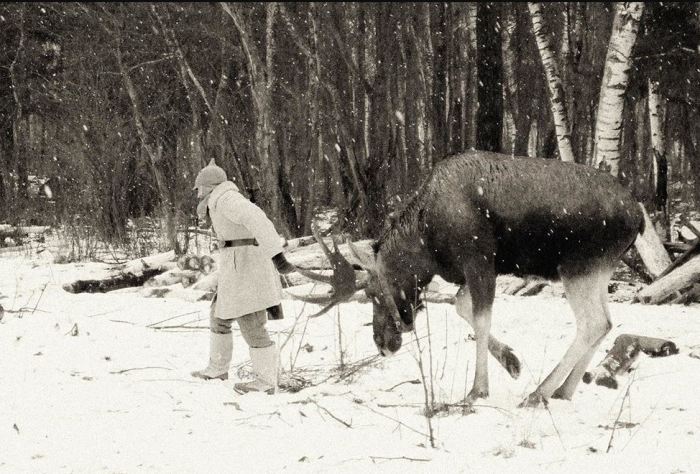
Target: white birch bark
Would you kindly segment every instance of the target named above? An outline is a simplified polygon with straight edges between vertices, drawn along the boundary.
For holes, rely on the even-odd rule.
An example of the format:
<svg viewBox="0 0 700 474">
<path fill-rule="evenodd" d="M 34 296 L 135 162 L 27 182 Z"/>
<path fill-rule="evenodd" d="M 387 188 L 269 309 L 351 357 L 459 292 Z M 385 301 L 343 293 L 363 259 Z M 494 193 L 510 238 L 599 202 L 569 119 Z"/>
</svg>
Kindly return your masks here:
<svg viewBox="0 0 700 474">
<path fill-rule="evenodd" d="M 574 157 L 571 142 L 571 131 L 566 108 L 566 101 L 560 71 L 553 48 L 544 27 L 540 3 L 529 2 L 528 5 L 533 27 L 533 31 L 540 54 L 545 72 L 549 91 L 551 110 L 555 128 L 560 158 L 564 161 L 574 162 Z"/>
<path fill-rule="evenodd" d="M 610 173 L 617 177 L 619 173 L 620 147 L 621 128 L 624 97 L 628 82 L 631 59 L 630 55 L 637 36 L 641 16 L 644 6 L 643 2 L 618 2 L 606 57 L 598 108 L 595 131 L 595 144 L 593 158 L 593 164 L 597 167 L 603 166 L 609 169 Z"/>
<path fill-rule="evenodd" d="M 648 80 L 648 97 L 649 119 L 651 142 L 653 152 L 652 167 L 652 182 L 655 190 L 657 189 L 659 177 L 659 159 L 663 156 L 665 147 L 664 142 L 664 138 L 661 125 L 663 114 L 663 109 L 659 94 L 659 81 Z"/>
<path fill-rule="evenodd" d="M 469 2 L 466 7 L 467 11 L 466 15 L 467 21 L 468 43 L 467 53 L 470 59 L 468 79 L 469 115 L 468 124 L 469 122 L 467 145 L 470 148 L 476 148 L 477 126 L 477 117 L 479 105 L 478 96 L 478 83 L 477 48 L 477 24 L 477 6 L 475 2 Z"/>
<path fill-rule="evenodd" d="M 512 41 L 516 25 L 515 17 L 510 6 L 504 12 L 504 24 L 501 31 L 502 37 L 501 47 L 504 81 L 503 79 L 504 116 L 504 136 L 502 141 L 505 150 L 513 154 L 514 150 L 516 131 L 515 118 L 518 114 L 516 96 L 517 84 L 515 79 L 514 64 Z"/>
</svg>

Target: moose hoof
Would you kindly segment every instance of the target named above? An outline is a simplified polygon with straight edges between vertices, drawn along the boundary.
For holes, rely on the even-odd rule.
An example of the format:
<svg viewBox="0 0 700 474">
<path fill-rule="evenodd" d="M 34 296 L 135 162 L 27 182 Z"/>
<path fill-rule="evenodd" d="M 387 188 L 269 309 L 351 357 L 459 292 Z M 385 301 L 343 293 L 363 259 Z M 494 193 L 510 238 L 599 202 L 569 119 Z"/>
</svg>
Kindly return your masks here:
<svg viewBox="0 0 700 474">
<path fill-rule="evenodd" d="M 510 348 L 509 348 L 503 352 L 501 363 L 506 370 L 513 379 L 518 379 L 520 375 L 521 371 L 521 365 L 518 357 L 514 354 Z"/>
<path fill-rule="evenodd" d="M 566 400 L 570 401 L 573 397 L 573 393 L 570 393 L 562 387 L 560 387 L 552 394 L 551 398 L 556 399 Z"/>
<path fill-rule="evenodd" d="M 488 389 L 482 389 L 472 388 L 472 389 L 467 396 L 464 403 L 471 404 L 477 400 L 480 399 L 488 398 L 489 394 Z"/>
<path fill-rule="evenodd" d="M 547 407 L 548 403 L 547 399 L 543 395 L 538 392 L 533 392 L 524 400 L 517 406 L 520 408 L 536 408 L 541 405 Z"/>
</svg>

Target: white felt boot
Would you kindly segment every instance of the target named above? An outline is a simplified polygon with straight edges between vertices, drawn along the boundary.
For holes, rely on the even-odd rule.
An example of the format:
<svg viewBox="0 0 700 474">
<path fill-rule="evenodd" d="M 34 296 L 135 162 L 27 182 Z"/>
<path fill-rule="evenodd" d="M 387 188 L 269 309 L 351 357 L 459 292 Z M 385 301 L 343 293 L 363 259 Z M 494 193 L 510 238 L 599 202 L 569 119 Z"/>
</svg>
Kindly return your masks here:
<svg viewBox="0 0 700 474">
<path fill-rule="evenodd" d="M 232 356 L 232 334 L 219 334 L 210 332 L 210 357 L 208 366 L 204 370 L 195 371 L 190 374 L 194 377 L 208 380 L 213 379 L 228 380 L 228 371 Z"/>
<path fill-rule="evenodd" d="M 250 354 L 252 363 L 252 367 L 255 379 L 249 382 L 235 383 L 234 390 L 239 393 L 244 394 L 250 392 L 264 392 L 270 394 L 274 393 L 277 386 L 278 364 L 278 352 L 275 343 L 265 348 L 250 348 Z"/>
</svg>

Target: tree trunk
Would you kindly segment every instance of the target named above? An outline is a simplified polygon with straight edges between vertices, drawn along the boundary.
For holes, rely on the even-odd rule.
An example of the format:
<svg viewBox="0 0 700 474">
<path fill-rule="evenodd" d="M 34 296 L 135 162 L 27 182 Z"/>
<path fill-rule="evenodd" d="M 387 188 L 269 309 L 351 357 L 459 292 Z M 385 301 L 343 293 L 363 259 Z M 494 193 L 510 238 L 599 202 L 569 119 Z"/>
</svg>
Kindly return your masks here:
<svg viewBox="0 0 700 474">
<path fill-rule="evenodd" d="M 562 80 L 554 50 L 549 40 L 548 33 L 544 27 L 540 3 L 528 3 L 534 33 L 547 80 L 551 110 L 554 123 L 560 158 L 563 161 L 574 162 L 574 157 L 571 142 L 571 130 Z"/>
<path fill-rule="evenodd" d="M 130 101 L 136 129 L 142 148 L 147 153 L 148 163 L 153 175 L 160 200 L 162 214 L 165 227 L 165 237 L 171 249 L 181 253 L 178 243 L 176 231 L 177 227 L 176 215 L 172 202 L 169 183 L 161 167 L 162 154 L 163 148 L 161 144 L 153 144 L 150 140 L 146 131 L 136 88 L 123 61 L 122 54 L 120 49 L 119 38 L 116 38 L 115 53 L 122 81 Z"/>
<path fill-rule="evenodd" d="M 26 4 L 21 4 L 20 10 L 19 29 L 19 39 L 17 48 L 9 70 L 15 109 L 12 119 L 12 160 L 14 169 L 17 174 L 17 196 L 24 199 L 27 198 L 28 177 L 27 162 L 26 164 L 27 154 L 26 145 L 27 139 L 25 130 L 24 105 L 23 92 L 27 86 L 25 74 L 20 74 L 19 68 L 25 69 L 23 62 L 26 51 L 25 50 L 26 37 L 25 24 Z M 11 182 L 9 186 L 14 187 L 14 183 Z"/>
<path fill-rule="evenodd" d="M 419 7 L 419 12 L 418 47 L 422 49 L 420 54 L 424 87 L 424 105 L 425 109 L 424 122 L 422 125 L 423 133 L 422 131 L 426 160 L 424 164 L 424 169 L 430 169 L 435 160 L 434 153 L 434 143 L 435 135 L 434 131 L 435 117 L 435 108 L 432 100 L 435 94 L 434 87 L 434 55 L 430 17 L 430 3 L 421 3 Z"/>
<path fill-rule="evenodd" d="M 653 154 L 652 160 L 652 184 L 654 192 L 654 202 L 656 210 L 663 211 L 664 217 L 665 228 L 667 228 L 668 216 L 668 190 L 667 183 L 668 165 L 665 154 L 665 138 L 663 133 L 664 113 L 665 108 L 663 106 L 659 91 L 659 81 L 648 80 L 648 87 L 649 124 L 651 139 L 651 146 Z"/>
<path fill-rule="evenodd" d="M 503 86 L 504 118 L 504 136 L 502 140 L 503 148 L 506 153 L 514 154 L 515 150 L 516 132 L 516 127 L 515 120 L 518 115 L 517 86 L 515 77 L 513 47 L 513 36 L 515 32 L 516 24 L 516 20 L 513 10 L 513 5 L 504 6 L 503 25 L 501 30 L 502 42 L 501 47 L 503 67 Z"/>
<path fill-rule="evenodd" d="M 624 96 L 627 87 L 631 62 L 631 52 L 637 37 L 641 15 L 644 7 L 643 2 L 617 2 L 612 31 L 606 56 L 595 129 L 595 144 L 593 162 L 595 166 L 607 168 L 613 176 L 617 177 L 619 173 L 620 149 L 620 142 Z"/>
<path fill-rule="evenodd" d="M 477 35 L 477 3 L 473 2 L 469 2 L 466 6 L 466 22 L 468 39 L 467 46 L 467 55 L 469 59 L 467 87 L 467 131 L 466 148 L 473 149 L 477 147 L 477 134 L 478 128 L 477 124 L 479 108 L 478 84 L 479 78 L 479 61 L 477 53 L 478 48 Z"/>
<path fill-rule="evenodd" d="M 477 4 L 478 14 L 477 28 L 478 48 L 478 99 L 479 105 L 477 122 L 479 126 L 476 148 L 481 150 L 492 151 L 500 151 L 501 147 L 502 111 L 502 94 L 501 89 L 502 71 L 500 58 L 501 52 L 500 37 L 493 32 L 497 29 L 498 20 L 496 10 L 497 4 L 488 2 Z"/>
</svg>

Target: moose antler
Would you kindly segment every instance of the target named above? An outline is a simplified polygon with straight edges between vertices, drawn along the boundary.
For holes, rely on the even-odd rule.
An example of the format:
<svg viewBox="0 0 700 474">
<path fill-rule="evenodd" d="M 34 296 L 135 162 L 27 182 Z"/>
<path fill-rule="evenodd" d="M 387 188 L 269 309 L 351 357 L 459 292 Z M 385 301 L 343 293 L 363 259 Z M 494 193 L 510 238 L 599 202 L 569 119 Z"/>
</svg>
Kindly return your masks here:
<svg viewBox="0 0 700 474">
<path fill-rule="evenodd" d="M 331 236 L 333 244 L 334 250 L 330 250 L 321 237 L 316 228 L 312 228 L 312 233 L 329 261 L 333 272 L 330 276 L 323 275 L 309 270 L 297 267 L 299 273 L 313 280 L 329 284 L 333 287 L 331 291 L 323 295 L 293 295 L 296 299 L 315 304 L 327 304 L 324 308 L 309 317 L 314 318 L 323 315 L 336 305 L 347 300 L 354 295 L 355 292 L 364 288 L 364 284 L 357 284 L 355 278 L 355 271 L 353 267 L 342 254 L 339 249 L 335 234 Z"/>
</svg>

